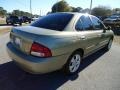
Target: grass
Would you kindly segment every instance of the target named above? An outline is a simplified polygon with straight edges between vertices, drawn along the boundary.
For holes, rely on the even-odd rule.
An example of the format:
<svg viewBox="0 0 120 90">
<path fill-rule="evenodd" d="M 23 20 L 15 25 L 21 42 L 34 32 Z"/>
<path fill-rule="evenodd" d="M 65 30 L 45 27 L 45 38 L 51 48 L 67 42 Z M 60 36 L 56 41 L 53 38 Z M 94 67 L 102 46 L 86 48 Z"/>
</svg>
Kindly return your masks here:
<svg viewBox="0 0 120 90">
<path fill-rule="evenodd" d="M 0 28 L 0 35 L 2 35 L 6 33 L 11 31 L 11 28 L 14 26 L 10 26 L 6 27 Z M 23 26 L 26 26 L 30 24 L 28 24 L 23 24 Z"/>
<path fill-rule="evenodd" d="M 13 26 L 8 26 L 10 27 L 6 27 L 0 28 L 0 34 L 0 35 L 4 34 L 8 32 L 10 32 L 10 31 Z M 0 18 L 0 27 L 3 25 L 3 26 L 7 24 L 6 23 L 5 18 Z M 30 25 L 28 23 L 26 24 L 27 23 L 23 23 L 22 26 L 25 26 Z"/>
<path fill-rule="evenodd" d="M 0 19 L 0 24 L 6 24 L 6 23 L 5 19 Z"/>
<path fill-rule="evenodd" d="M 8 32 L 10 32 L 10 31 L 12 27 L 8 27 L 4 28 L 0 28 L 0 35 L 2 35 Z"/>
<path fill-rule="evenodd" d="M 4 18 L 2 19 L 0 19 L 0 24 L 2 25 L 6 24 L 6 19 Z M 22 23 L 23 26 L 25 26 L 29 25 L 29 23 Z"/>
<path fill-rule="evenodd" d="M 2 35 L 8 32 L 10 32 L 11 28 L 12 27 L 2 27 L 4 28 L 0 28 L 0 35 Z M 5 22 L 6 19 L 4 18 L 0 18 L 0 25 L 4 25 L 6 24 L 6 20 Z M 2 26 L 0 26 L 0 27 L 1 27 Z"/>
</svg>

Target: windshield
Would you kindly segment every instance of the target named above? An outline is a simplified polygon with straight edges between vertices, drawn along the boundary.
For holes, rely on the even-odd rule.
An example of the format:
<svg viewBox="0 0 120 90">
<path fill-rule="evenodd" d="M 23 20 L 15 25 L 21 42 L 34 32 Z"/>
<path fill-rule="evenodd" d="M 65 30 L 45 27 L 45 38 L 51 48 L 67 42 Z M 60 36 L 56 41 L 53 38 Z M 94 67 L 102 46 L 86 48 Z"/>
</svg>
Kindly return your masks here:
<svg viewBox="0 0 120 90">
<path fill-rule="evenodd" d="M 71 19 L 73 15 L 74 14 L 62 13 L 53 13 L 55 14 L 50 14 L 39 19 L 35 22 L 32 24 L 31 25 L 31 26 L 43 28 L 55 30 L 62 31 L 64 29 Z"/>
<path fill-rule="evenodd" d="M 110 16 L 111 19 L 115 19 L 120 17 L 119 16 Z"/>
</svg>

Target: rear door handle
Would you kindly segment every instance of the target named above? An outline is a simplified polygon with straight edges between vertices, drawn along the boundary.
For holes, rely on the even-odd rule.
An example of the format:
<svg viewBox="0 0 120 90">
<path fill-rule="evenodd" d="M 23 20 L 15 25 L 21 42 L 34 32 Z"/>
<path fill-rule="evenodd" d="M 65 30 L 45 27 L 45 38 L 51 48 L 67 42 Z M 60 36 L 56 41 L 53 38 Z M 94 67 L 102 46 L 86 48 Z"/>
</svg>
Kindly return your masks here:
<svg viewBox="0 0 120 90">
<path fill-rule="evenodd" d="M 98 34 L 98 37 L 102 37 L 102 34 Z"/>
<path fill-rule="evenodd" d="M 85 36 L 81 36 L 80 39 L 85 40 L 87 38 Z"/>
<path fill-rule="evenodd" d="M 100 37 L 104 36 L 104 34 L 98 34 L 98 37 Z"/>
</svg>

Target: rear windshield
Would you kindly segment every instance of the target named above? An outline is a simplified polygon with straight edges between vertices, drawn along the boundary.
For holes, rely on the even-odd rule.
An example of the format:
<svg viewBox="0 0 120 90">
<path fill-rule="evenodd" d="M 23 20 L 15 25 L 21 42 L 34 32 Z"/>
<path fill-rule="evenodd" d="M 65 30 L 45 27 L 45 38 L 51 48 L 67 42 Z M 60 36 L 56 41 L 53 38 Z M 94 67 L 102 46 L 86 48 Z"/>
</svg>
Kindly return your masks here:
<svg viewBox="0 0 120 90">
<path fill-rule="evenodd" d="M 61 31 L 64 29 L 69 22 L 73 16 L 73 14 L 63 13 L 53 13 L 55 14 L 50 14 L 39 19 L 32 24 L 31 25 L 31 26 L 43 28 L 50 29 L 54 30 Z"/>
</svg>

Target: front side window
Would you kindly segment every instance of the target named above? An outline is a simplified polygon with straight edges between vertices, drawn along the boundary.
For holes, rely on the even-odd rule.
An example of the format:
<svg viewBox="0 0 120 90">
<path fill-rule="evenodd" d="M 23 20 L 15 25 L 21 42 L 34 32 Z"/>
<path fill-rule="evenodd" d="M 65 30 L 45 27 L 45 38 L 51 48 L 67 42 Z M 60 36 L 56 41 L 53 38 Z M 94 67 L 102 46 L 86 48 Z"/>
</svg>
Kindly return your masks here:
<svg viewBox="0 0 120 90">
<path fill-rule="evenodd" d="M 91 21 L 88 15 L 84 15 L 80 17 L 82 25 L 84 30 L 92 30 L 93 28 L 92 22 Z"/>
<path fill-rule="evenodd" d="M 43 28 L 48 29 L 54 30 L 61 31 L 65 28 L 72 18 L 73 16 L 73 14 L 63 13 L 53 13 L 55 14 L 50 14 L 41 18 L 32 24 L 31 25 L 31 26 Z"/>
<path fill-rule="evenodd" d="M 98 18 L 94 16 L 91 16 L 91 19 L 95 30 L 100 30 L 104 28 L 104 26 Z"/>
</svg>

